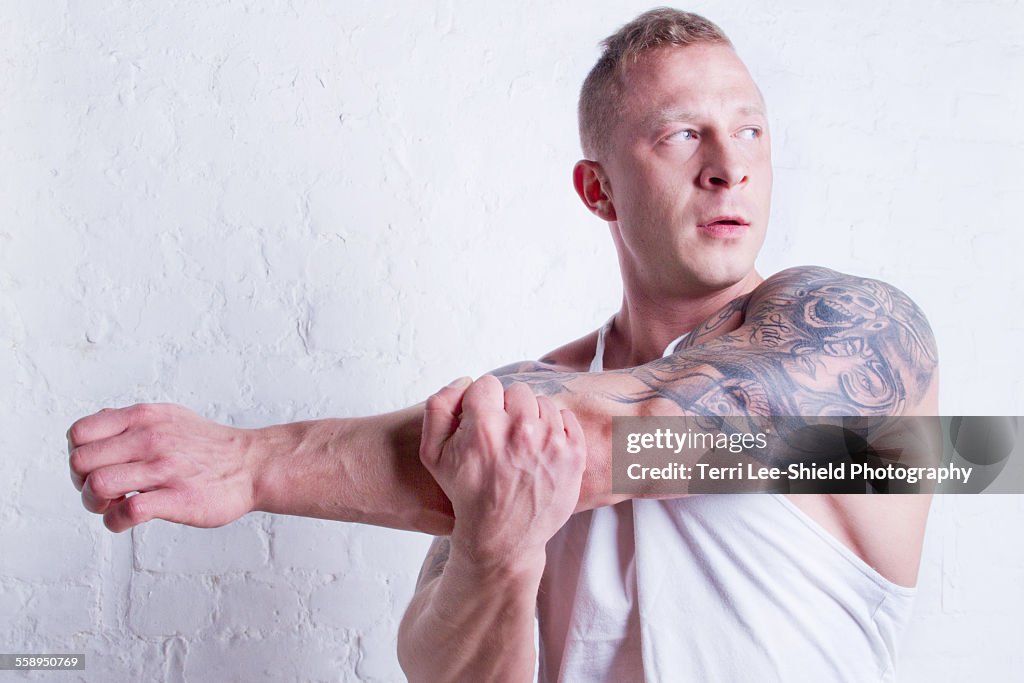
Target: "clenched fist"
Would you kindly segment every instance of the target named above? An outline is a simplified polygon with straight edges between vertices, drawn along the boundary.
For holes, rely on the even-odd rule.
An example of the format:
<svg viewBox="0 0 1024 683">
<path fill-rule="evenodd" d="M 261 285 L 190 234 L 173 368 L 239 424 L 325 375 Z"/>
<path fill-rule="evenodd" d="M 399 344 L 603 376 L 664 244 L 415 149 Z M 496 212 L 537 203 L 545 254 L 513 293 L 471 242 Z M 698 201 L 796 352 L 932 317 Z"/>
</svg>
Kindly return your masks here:
<svg viewBox="0 0 1024 683">
<path fill-rule="evenodd" d="M 449 385 L 427 400 L 419 458 L 451 500 L 456 518 L 450 542 L 483 566 L 502 566 L 530 557 L 542 557 L 546 543 L 572 514 L 578 499 L 586 457 L 585 436 L 573 412 L 558 409 L 549 397 L 535 395 L 525 384 L 513 384 L 506 391 L 495 377 L 486 375 L 470 385 L 468 379 Z"/>
</svg>

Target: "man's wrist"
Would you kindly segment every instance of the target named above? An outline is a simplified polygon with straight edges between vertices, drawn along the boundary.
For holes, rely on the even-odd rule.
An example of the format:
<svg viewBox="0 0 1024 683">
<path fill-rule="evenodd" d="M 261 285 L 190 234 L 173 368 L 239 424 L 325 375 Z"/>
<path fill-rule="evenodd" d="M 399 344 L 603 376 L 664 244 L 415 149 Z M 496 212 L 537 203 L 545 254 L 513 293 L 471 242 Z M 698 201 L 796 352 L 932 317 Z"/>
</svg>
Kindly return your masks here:
<svg viewBox="0 0 1024 683">
<path fill-rule="evenodd" d="M 303 490 L 302 471 L 309 466 L 302 462 L 302 454 L 312 452 L 311 436 L 316 424 L 312 422 L 299 422 L 249 430 L 246 458 L 253 478 L 253 510 L 284 514 L 302 514 L 296 507 L 297 502 L 296 492 Z"/>
<path fill-rule="evenodd" d="M 492 549 L 485 550 L 478 544 L 460 534 L 458 521 L 450 539 L 451 545 L 449 564 L 459 568 L 461 573 L 481 582 L 522 582 L 531 583 L 540 578 L 546 563 L 545 546 L 508 548 L 499 552 Z"/>
</svg>

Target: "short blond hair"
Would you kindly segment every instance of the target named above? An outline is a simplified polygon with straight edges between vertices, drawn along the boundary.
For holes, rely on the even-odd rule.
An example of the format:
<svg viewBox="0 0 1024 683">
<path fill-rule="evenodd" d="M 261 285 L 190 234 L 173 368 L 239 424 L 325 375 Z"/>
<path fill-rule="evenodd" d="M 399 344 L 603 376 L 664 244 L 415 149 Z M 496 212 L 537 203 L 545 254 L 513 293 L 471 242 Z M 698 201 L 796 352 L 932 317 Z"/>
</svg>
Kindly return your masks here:
<svg viewBox="0 0 1024 683">
<path fill-rule="evenodd" d="M 720 43 L 732 46 L 731 42 L 717 25 L 700 15 L 661 6 L 645 12 L 602 41 L 603 53 L 586 78 L 581 89 L 578 107 L 579 132 L 584 155 L 594 160 L 607 152 L 607 145 L 620 111 L 621 77 L 626 65 L 636 62 L 643 54 L 659 48 L 673 46 L 682 47 L 698 43 Z"/>
</svg>

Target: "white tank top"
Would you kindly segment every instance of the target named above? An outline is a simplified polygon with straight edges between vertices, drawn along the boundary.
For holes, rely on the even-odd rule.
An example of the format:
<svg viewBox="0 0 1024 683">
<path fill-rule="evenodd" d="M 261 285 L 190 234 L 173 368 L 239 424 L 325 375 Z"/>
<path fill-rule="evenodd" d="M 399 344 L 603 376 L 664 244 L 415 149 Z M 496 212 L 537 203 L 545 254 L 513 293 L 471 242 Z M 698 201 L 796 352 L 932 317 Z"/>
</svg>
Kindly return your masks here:
<svg viewBox="0 0 1024 683">
<path fill-rule="evenodd" d="M 781 494 L 713 494 L 666 500 L 635 500 L 574 515 L 547 545 L 547 564 L 538 597 L 540 647 L 539 682 L 554 683 L 659 681 L 713 683 L 746 682 L 843 682 L 893 681 L 897 642 L 908 620 L 915 590 L 888 581 Z M 603 370 L 604 339 L 612 321 L 601 328 L 591 372 Z M 669 345 L 667 356 L 682 338 Z"/>
</svg>

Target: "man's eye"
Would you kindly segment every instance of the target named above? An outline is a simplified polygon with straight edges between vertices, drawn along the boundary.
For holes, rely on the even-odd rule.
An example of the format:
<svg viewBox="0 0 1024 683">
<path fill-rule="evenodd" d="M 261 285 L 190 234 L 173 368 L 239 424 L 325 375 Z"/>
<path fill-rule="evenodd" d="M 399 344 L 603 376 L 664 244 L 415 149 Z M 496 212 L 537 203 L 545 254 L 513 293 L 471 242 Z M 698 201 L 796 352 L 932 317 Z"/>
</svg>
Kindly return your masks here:
<svg viewBox="0 0 1024 683">
<path fill-rule="evenodd" d="M 682 140 L 686 141 L 689 140 L 695 140 L 697 136 L 696 130 L 688 129 L 677 131 L 669 135 L 667 139 Z"/>
<path fill-rule="evenodd" d="M 761 128 L 751 127 L 749 128 L 744 128 L 739 131 L 738 135 L 741 139 L 752 140 L 756 139 L 761 137 L 762 133 Z"/>
</svg>

